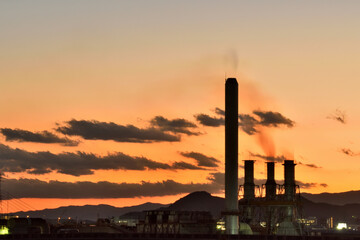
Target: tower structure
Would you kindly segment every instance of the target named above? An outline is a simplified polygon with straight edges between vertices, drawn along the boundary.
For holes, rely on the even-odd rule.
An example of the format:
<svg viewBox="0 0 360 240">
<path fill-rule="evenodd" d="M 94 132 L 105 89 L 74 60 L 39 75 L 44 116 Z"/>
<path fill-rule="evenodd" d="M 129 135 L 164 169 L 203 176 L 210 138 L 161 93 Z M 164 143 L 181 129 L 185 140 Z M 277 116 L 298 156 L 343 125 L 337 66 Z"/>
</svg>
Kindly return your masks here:
<svg viewBox="0 0 360 240">
<path fill-rule="evenodd" d="M 226 234 L 238 234 L 238 173 L 238 84 L 236 78 L 227 78 L 225 85 L 225 207 L 226 213 L 225 220 Z"/>
</svg>

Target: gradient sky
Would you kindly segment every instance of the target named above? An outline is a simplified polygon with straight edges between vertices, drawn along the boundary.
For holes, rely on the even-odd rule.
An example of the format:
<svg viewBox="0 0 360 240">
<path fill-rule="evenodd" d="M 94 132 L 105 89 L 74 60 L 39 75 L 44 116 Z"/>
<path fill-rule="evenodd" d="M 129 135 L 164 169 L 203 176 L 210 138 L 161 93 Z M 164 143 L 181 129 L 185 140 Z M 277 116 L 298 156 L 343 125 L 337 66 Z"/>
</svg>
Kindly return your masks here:
<svg viewBox="0 0 360 240">
<path fill-rule="evenodd" d="M 47 130 L 59 137 L 81 142 L 76 146 L 66 146 L 56 143 L 39 143 L 35 141 L 8 141 L 3 133 L 0 137 L 0 162 L 3 173 L 3 199 L 8 192 L 23 202 L 17 200 L 3 201 L 3 212 L 54 207 L 73 204 L 77 205 L 107 203 L 116 206 L 140 204 L 148 201 L 166 203 L 172 202 L 190 191 L 203 190 L 222 196 L 216 176 L 224 172 L 224 127 L 203 126 L 195 117 L 199 114 L 206 114 L 214 118 L 221 118 L 214 108 L 224 109 L 224 77 L 237 77 L 240 86 L 239 113 L 251 115 L 261 121 L 252 111 L 277 112 L 294 122 L 294 126 L 257 126 L 258 133 L 250 135 L 239 129 L 239 159 L 256 159 L 255 178 L 266 179 L 264 160 L 251 154 L 282 156 L 296 159 L 296 179 L 304 184 L 301 191 L 314 193 L 359 190 L 360 126 L 359 92 L 360 86 L 360 32 L 359 1 L 311 1 L 301 2 L 287 1 L 101 1 L 89 0 L 67 1 L 0 1 L 0 129 L 25 130 L 34 133 Z M 143 129 L 154 127 L 163 134 L 180 137 L 181 141 L 144 143 L 124 142 L 109 140 L 87 140 L 80 136 L 66 135 L 56 130 L 72 119 L 112 123 L 123 126 L 130 125 Z M 138 157 L 173 166 L 175 162 L 184 162 L 201 170 L 183 169 L 155 169 L 133 170 L 113 169 L 116 164 L 108 164 L 106 156 L 123 153 L 117 160 L 121 162 L 124 156 Z M 169 120 L 182 119 L 187 123 L 194 123 L 196 127 L 184 128 L 198 135 L 178 134 L 151 124 L 151 120 L 160 115 Z M 37 162 L 42 151 L 59 157 L 59 162 L 53 163 L 54 159 L 43 157 L 41 161 L 48 161 L 57 166 L 47 173 L 32 173 L 26 166 Z M 194 159 L 180 155 L 192 152 L 202 154 L 208 161 L 215 161 L 216 167 L 202 166 Z M 75 170 L 97 167 L 91 175 L 59 173 L 61 167 L 71 168 Z M 81 163 L 61 159 L 63 152 L 86 155 Z M 103 190 L 111 192 L 101 199 L 101 180 L 116 187 Z M 131 185 L 135 188 L 147 190 L 145 197 L 126 189 Z M 283 168 L 279 162 L 276 166 L 276 178 L 280 181 L 283 177 Z M 81 184 L 76 182 L 87 182 L 84 193 L 74 194 Z M 32 195 L 25 190 L 26 181 L 34 182 Z M 101 159 L 92 165 L 85 162 L 92 157 Z M 20 165 L 17 169 L 10 169 L 7 164 Z M 165 184 L 167 180 L 176 182 L 174 186 Z M 64 194 L 51 196 L 45 192 Z M 336 118 L 345 116 L 344 123 Z M 125 193 L 110 195 L 117 190 Z M 243 177 L 243 170 L 239 169 L 239 177 Z M 63 185 L 69 187 L 62 193 Z"/>
</svg>

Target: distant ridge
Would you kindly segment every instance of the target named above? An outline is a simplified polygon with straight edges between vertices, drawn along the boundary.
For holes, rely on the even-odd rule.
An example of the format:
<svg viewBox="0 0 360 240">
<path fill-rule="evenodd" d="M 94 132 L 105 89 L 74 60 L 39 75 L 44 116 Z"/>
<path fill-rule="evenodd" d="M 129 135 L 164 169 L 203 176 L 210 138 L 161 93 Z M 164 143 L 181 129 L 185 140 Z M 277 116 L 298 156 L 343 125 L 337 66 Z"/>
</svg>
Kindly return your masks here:
<svg viewBox="0 0 360 240">
<path fill-rule="evenodd" d="M 95 221 L 98 217 L 103 218 L 119 217 L 120 216 L 130 212 L 139 212 L 156 209 L 169 206 L 165 204 L 151 203 L 148 202 L 143 204 L 134 206 L 118 208 L 113 206 L 107 205 L 95 205 L 75 206 L 71 206 L 61 207 L 53 209 L 47 209 L 36 211 L 21 212 L 11 213 L 22 217 L 30 216 L 31 217 L 38 217 L 48 219 L 56 219 L 59 217 L 63 219 L 70 217 L 74 219 L 83 220 L 91 220 Z"/>
<path fill-rule="evenodd" d="M 325 203 L 337 205 L 353 204 L 358 203 L 356 204 L 360 204 L 360 192 L 359 190 L 357 191 L 351 191 L 336 193 L 322 193 L 318 194 L 302 193 L 302 196 L 314 202 L 320 203 Z"/>
<path fill-rule="evenodd" d="M 207 192 L 202 191 L 200 192 L 193 192 L 169 205 L 147 203 L 135 206 L 119 208 L 107 205 L 96 205 L 74 206 L 62 207 L 54 209 L 47 209 L 38 211 L 22 212 L 18 212 L 13 214 L 25 217 L 28 215 L 31 217 L 39 217 L 49 219 L 55 219 L 60 216 L 62 219 L 70 217 L 74 219 L 83 220 L 96 220 L 98 216 L 101 218 L 109 218 L 122 216 L 122 218 L 143 218 L 144 214 L 143 211 L 152 210 L 170 210 L 193 211 L 210 211 L 214 218 L 219 218 L 224 208 L 225 199 L 220 197 L 213 196 Z M 360 204 L 356 203 L 354 204 L 336 205 L 327 203 L 315 202 L 307 199 L 308 194 L 302 194 L 302 201 L 303 217 L 315 216 L 319 219 L 324 219 L 331 217 L 342 220 L 346 220 L 354 217 L 360 217 Z M 335 201 L 343 193 L 337 194 L 330 194 L 327 200 L 327 202 Z M 359 193 L 360 192 L 353 191 L 349 194 Z M 336 195 L 335 200 L 331 198 Z M 348 194 L 349 192 L 344 193 Z"/>
</svg>

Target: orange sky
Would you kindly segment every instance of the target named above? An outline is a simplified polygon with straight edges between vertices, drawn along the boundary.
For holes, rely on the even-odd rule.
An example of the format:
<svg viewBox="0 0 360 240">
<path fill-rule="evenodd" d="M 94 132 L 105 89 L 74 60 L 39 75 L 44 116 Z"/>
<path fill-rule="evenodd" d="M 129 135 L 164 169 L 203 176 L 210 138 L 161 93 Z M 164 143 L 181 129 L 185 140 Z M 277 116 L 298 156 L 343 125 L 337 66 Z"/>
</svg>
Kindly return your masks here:
<svg viewBox="0 0 360 240">
<path fill-rule="evenodd" d="M 53 172 L 45 174 L 30 174 L 23 171 L 15 173 L 2 169 L 6 179 L 30 178 L 45 181 L 75 182 L 80 181 L 122 183 L 158 182 L 171 180 L 184 184 L 210 183 L 209 177 L 212 173 L 224 171 L 224 127 L 202 126 L 193 115 L 203 113 L 213 117 L 221 117 L 213 111 L 217 107 L 224 109 L 224 77 L 236 77 L 240 83 L 239 112 L 249 114 L 256 110 L 278 112 L 295 122 L 294 127 L 264 127 L 262 131 L 267 137 L 267 142 L 273 142 L 275 155 L 291 157 L 302 164 L 296 167 L 296 179 L 302 182 L 318 184 L 301 191 L 314 193 L 359 190 L 359 133 L 360 111 L 357 107 L 360 71 L 358 67 L 360 52 L 359 16 L 355 10 L 360 3 L 356 1 L 322 1 L 303 3 L 272 1 L 225 1 L 168 2 L 156 1 L 78 1 L 72 4 L 61 1 L 50 2 L 37 0 L 32 2 L 8 1 L 0 2 L 0 28 L 3 34 L 0 43 L 0 128 L 20 129 L 35 132 L 46 130 L 63 137 L 55 128 L 72 119 L 115 123 L 121 126 L 131 124 L 139 128 L 147 128 L 154 116 L 162 116 L 170 120 L 181 118 L 196 124 L 194 131 L 202 133 L 196 137 L 179 134 L 181 142 L 132 143 L 109 140 L 86 140 L 79 136 L 65 136 L 82 142 L 73 147 L 41 143 L 8 141 L 0 133 L 0 144 L 34 153 L 48 151 L 54 154 L 79 151 L 103 156 L 117 152 L 136 157 L 144 157 L 160 163 L 170 164 L 181 161 L 196 165 L 196 160 L 182 156 L 180 152 L 197 152 L 220 161 L 218 167 L 199 170 L 97 170 L 91 175 L 75 176 Z M 21 198 L 35 209 L 74 204 L 78 205 L 103 203 L 118 206 L 140 204 L 148 201 L 166 203 L 172 202 L 186 193 L 137 198 L 75 199 Z M 263 155 L 267 153 L 259 143 L 259 134 L 249 135 L 239 129 L 239 160 L 251 158 L 250 152 Z M 262 159 L 256 159 L 255 178 L 264 179 L 265 167 Z M 21 206 L 3 201 L 3 212 L 31 209 Z M 283 167 L 277 163 L 276 177 L 279 181 L 283 178 Z M 338 112 L 345 114 L 346 123 L 334 120 Z M 344 154 L 340 149 L 350 149 L 353 154 Z M 1 189 L 11 193 L 5 182 Z M 304 164 L 315 164 L 318 168 L 308 167 Z M 244 172 L 239 168 L 240 178 Z M 320 186 L 323 182 L 327 187 Z"/>
</svg>

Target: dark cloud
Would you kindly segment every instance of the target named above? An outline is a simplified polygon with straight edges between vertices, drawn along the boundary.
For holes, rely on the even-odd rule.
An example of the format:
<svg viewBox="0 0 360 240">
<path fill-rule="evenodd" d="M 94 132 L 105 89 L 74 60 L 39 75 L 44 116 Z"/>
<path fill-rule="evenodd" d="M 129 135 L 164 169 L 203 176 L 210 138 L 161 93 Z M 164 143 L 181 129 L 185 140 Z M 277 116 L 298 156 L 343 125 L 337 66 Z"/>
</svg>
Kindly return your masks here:
<svg viewBox="0 0 360 240">
<path fill-rule="evenodd" d="M 171 180 L 156 182 L 126 183 L 113 183 L 105 181 L 99 182 L 90 182 L 86 181 L 80 182 L 70 182 L 50 181 L 48 182 L 35 179 L 3 179 L 3 189 L 8 190 L 14 198 L 81 198 L 122 198 L 145 197 L 159 196 L 174 195 L 186 193 L 190 193 L 196 191 L 206 191 L 210 193 L 221 193 L 223 186 L 211 182 L 205 183 L 181 183 Z M 9 197 L 6 193 L 4 197 Z"/>
<path fill-rule="evenodd" d="M 321 168 L 321 167 L 314 164 L 308 164 L 300 162 L 296 163 L 299 165 L 301 165 L 312 168 Z"/>
<path fill-rule="evenodd" d="M 267 156 L 259 154 L 254 154 L 256 153 L 249 152 L 250 156 L 252 157 L 259 158 L 263 160 L 270 161 L 278 162 L 282 163 L 285 160 L 289 160 L 284 156 L 275 156 L 277 157 L 271 156 Z M 305 166 L 311 168 L 321 168 L 321 167 L 314 164 L 309 164 L 301 162 L 296 163 L 299 165 Z"/>
<path fill-rule="evenodd" d="M 346 115 L 345 111 L 339 110 L 341 109 L 336 109 L 334 113 L 332 113 L 326 117 L 329 119 L 331 119 L 339 122 L 343 124 L 346 124 Z"/>
<path fill-rule="evenodd" d="M 112 183 L 107 181 L 95 182 L 82 181 L 76 182 L 72 182 L 50 181 L 48 182 L 35 179 L 26 179 L 22 178 L 18 179 L 2 179 L 3 190 L 12 194 L 3 194 L 3 199 L 5 200 L 15 198 L 70 198 L 74 199 L 91 198 L 124 198 L 143 197 L 164 196 L 181 194 L 194 192 L 195 191 L 206 191 L 213 194 L 224 192 L 224 173 L 213 173 L 208 177 L 209 183 L 179 183 L 172 180 L 168 180 L 157 182 L 148 182 L 144 181 L 140 183 Z M 303 190 L 320 186 L 323 187 L 327 187 L 327 184 L 323 183 L 319 184 L 315 183 L 305 183 L 298 181 L 297 182 Z M 259 180 L 255 179 L 255 184 L 260 185 L 264 183 L 265 179 Z M 240 178 L 239 184 L 243 183 L 243 178 Z"/>
<path fill-rule="evenodd" d="M 207 179 L 217 185 L 222 186 L 221 190 L 222 189 L 224 188 L 225 180 L 225 174 L 220 172 L 215 172 L 217 173 L 211 173 Z M 323 187 L 327 187 L 327 184 L 325 183 L 317 184 L 319 183 L 307 183 L 300 181 L 296 181 L 296 185 L 297 184 L 301 187 L 299 188 L 305 189 L 314 188 L 319 186 Z M 256 179 L 255 177 L 254 181 L 255 185 L 263 186 L 261 185 L 266 183 L 266 179 Z M 238 180 L 239 185 L 243 185 L 244 181 L 244 178 L 242 177 L 241 176 Z M 282 180 L 277 180 L 276 183 L 281 185 L 285 182 Z"/>
<path fill-rule="evenodd" d="M 259 124 L 265 126 L 279 127 L 277 126 L 280 125 L 284 125 L 288 127 L 292 127 L 294 126 L 294 122 L 288 118 L 284 117 L 283 115 L 278 112 L 266 111 L 253 111 L 253 115 L 254 114 L 261 118 L 260 119 Z"/>
<path fill-rule="evenodd" d="M 176 162 L 172 164 L 172 167 L 177 169 L 181 169 L 198 170 L 204 170 L 206 169 L 198 166 L 192 165 L 192 164 L 181 161 L 180 162 Z"/>
<path fill-rule="evenodd" d="M 224 186 L 225 182 L 225 173 L 217 172 L 213 172 L 215 173 L 210 173 L 208 177 L 206 178 L 215 184 L 222 186 Z"/>
<path fill-rule="evenodd" d="M 265 111 L 261 111 L 253 111 L 254 116 L 247 114 L 239 114 L 239 126 L 243 131 L 249 135 L 252 135 L 259 132 L 257 129 L 257 126 L 274 127 L 279 127 L 280 125 L 284 125 L 288 127 L 294 127 L 295 122 L 285 117 L 279 112 Z M 214 112 L 222 117 L 215 117 L 205 114 L 199 114 L 195 115 L 196 120 L 201 124 L 205 126 L 219 127 L 225 124 L 224 115 L 225 117 L 225 111 L 217 107 Z"/>
<path fill-rule="evenodd" d="M 267 156 L 259 154 L 254 154 L 256 153 L 249 152 L 250 156 L 252 157 L 259 158 L 263 160 L 269 161 L 280 162 L 284 162 L 282 161 L 286 160 L 285 156 L 275 156 L 277 157 L 271 156 Z"/>
<path fill-rule="evenodd" d="M 67 138 L 62 138 L 52 133 L 47 131 L 35 132 L 19 129 L 1 128 L 0 130 L 3 135 L 5 136 L 5 140 L 8 141 L 26 142 L 47 143 L 57 143 L 61 144 L 65 146 L 77 146 L 79 143 L 79 141 L 72 140 Z"/>
<path fill-rule="evenodd" d="M 222 117 L 216 118 L 218 117 L 212 117 L 206 114 L 198 114 L 194 116 L 199 123 L 205 126 L 217 127 L 221 126 L 225 124 L 225 119 Z"/>
<path fill-rule="evenodd" d="M 203 154 L 196 152 L 180 152 L 181 155 L 188 158 L 191 158 L 197 161 L 197 165 L 199 166 L 208 167 L 218 167 L 218 165 L 217 163 L 221 162 L 220 161 L 212 157 L 207 156 Z"/>
<path fill-rule="evenodd" d="M 348 148 L 342 148 L 340 151 L 345 154 L 349 156 L 359 156 L 360 154 L 360 153 L 357 153 Z"/>
<path fill-rule="evenodd" d="M 113 140 L 119 142 L 132 142 L 143 143 L 156 142 L 167 141 L 169 142 L 180 141 L 180 137 L 166 133 L 159 129 L 155 128 L 151 128 L 141 129 L 136 127 L 132 125 L 127 125 L 125 126 L 116 124 L 112 122 L 105 122 L 81 120 L 76 120 L 74 119 L 66 122 L 66 126 L 59 126 L 56 130 L 66 135 L 75 136 L 79 136 L 85 139 L 92 140 Z"/>
<path fill-rule="evenodd" d="M 32 174 L 41 174 L 48 173 L 53 171 L 65 174 L 77 176 L 93 174 L 95 170 L 147 170 L 166 169 L 170 170 L 185 169 L 201 169 L 194 165 L 181 163 L 175 163 L 171 165 L 164 163 L 158 162 L 142 157 L 130 156 L 120 152 L 110 153 L 105 156 L 99 156 L 91 153 L 79 152 L 72 153 L 70 152 L 66 152 L 55 154 L 47 151 L 45 152 L 29 152 L 18 148 L 14 149 L 0 143 L 0 168 L 1 172 L 26 172 Z"/>
<path fill-rule="evenodd" d="M 243 131 L 249 135 L 253 135 L 253 134 L 258 132 L 255 128 L 255 127 L 258 123 L 258 121 L 253 117 L 248 114 L 240 114 L 239 117 L 240 120 L 239 125 Z"/>
<path fill-rule="evenodd" d="M 173 180 L 168 180 L 157 182 L 148 182 L 144 181 L 139 183 L 113 183 L 105 181 L 97 182 L 80 181 L 76 182 L 71 182 L 51 181 L 47 182 L 36 179 L 27 179 L 23 178 L 17 179 L 9 179 L 3 178 L 2 182 L 3 186 L 3 190 L 12 193 L 9 195 L 4 193 L 4 199 L 15 198 L 71 198 L 75 199 L 88 198 L 124 198 L 143 197 L 162 196 L 182 194 L 197 191 L 206 191 L 210 193 L 222 193 L 224 190 L 224 173 L 216 172 L 209 175 L 207 183 L 180 183 Z M 300 188 L 327 187 L 327 184 L 323 183 L 319 184 L 315 183 L 305 183 L 298 181 L 296 182 L 302 187 Z M 264 183 L 266 179 L 255 179 L 255 184 L 260 185 Z M 239 184 L 243 184 L 243 178 L 239 178 Z M 277 183 L 281 184 L 281 180 Z"/>
<path fill-rule="evenodd" d="M 217 107 L 216 107 L 214 111 L 216 114 L 223 116 L 225 116 L 225 111 Z"/>
<path fill-rule="evenodd" d="M 163 131 L 167 131 L 175 133 L 181 133 L 189 135 L 199 135 L 199 133 L 190 131 L 188 128 L 197 128 L 197 125 L 187 120 L 179 118 L 177 119 L 169 120 L 161 116 L 155 116 L 150 122 L 153 126 L 157 127 Z"/>
</svg>

